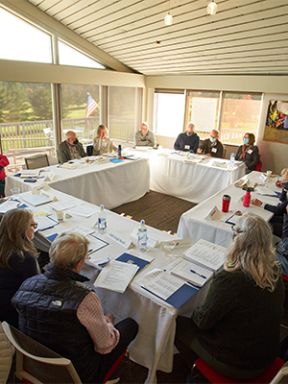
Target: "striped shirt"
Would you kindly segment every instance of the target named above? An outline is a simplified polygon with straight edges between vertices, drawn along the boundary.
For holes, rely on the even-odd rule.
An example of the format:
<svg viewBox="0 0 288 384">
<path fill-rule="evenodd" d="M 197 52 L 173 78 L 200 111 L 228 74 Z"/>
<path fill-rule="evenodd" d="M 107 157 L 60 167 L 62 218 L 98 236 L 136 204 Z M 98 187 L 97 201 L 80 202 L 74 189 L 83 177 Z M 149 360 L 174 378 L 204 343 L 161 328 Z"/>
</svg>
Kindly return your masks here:
<svg viewBox="0 0 288 384">
<path fill-rule="evenodd" d="M 97 295 L 93 292 L 90 292 L 80 304 L 77 310 L 77 316 L 80 322 L 87 330 L 94 343 L 95 351 L 101 354 L 107 354 L 111 352 L 119 342 L 120 336 L 119 331 L 114 327 L 112 323 L 108 322 L 105 317 L 102 307 L 101 302 Z"/>
</svg>

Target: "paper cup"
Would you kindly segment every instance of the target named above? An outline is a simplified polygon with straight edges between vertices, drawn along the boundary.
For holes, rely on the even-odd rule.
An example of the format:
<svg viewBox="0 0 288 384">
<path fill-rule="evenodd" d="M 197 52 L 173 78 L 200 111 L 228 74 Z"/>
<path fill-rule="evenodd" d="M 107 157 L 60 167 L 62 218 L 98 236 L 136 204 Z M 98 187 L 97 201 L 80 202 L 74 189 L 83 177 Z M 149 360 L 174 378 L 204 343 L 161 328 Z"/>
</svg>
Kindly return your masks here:
<svg viewBox="0 0 288 384">
<path fill-rule="evenodd" d="M 271 177 L 272 173 L 272 171 L 267 171 L 266 173 L 267 177 Z"/>
<path fill-rule="evenodd" d="M 64 212 L 60 210 L 58 211 L 56 211 L 57 219 L 59 221 L 63 221 L 64 219 Z"/>
</svg>

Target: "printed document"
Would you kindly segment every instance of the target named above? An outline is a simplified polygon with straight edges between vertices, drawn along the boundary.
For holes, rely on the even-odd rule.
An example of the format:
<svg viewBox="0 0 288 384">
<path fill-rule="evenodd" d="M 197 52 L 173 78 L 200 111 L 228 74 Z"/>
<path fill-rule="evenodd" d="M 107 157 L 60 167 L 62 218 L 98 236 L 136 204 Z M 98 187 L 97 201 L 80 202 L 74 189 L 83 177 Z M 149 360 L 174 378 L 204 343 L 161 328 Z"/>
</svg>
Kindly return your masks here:
<svg viewBox="0 0 288 384">
<path fill-rule="evenodd" d="M 89 217 L 99 212 L 99 208 L 98 208 L 94 206 L 89 206 L 85 204 L 81 204 L 72 208 L 68 211 L 71 215 L 75 214 L 80 216 Z"/>
<path fill-rule="evenodd" d="M 213 271 L 203 267 L 190 261 L 184 260 L 182 259 L 171 271 L 171 273 L 197 286 L 202 287 L 213 275 Z"/>
<path fill-rule="evenodd" d="M 190 261 L 193 261 L 199 264 L 207 267 L 214 271 L 218 270 L 224 263 L 226 258 L 226 248 L 220 246 L 212 243 L 205 240 L 201 239 L 184 253 L 184 258 Z"/>
<path fill-rule="evenodd" d="M 129 264 L 113 260 L 102 270 L 94 284 L 97 287 L 103 288 L 114 291 L 122 293 L 124 292 L 136 273 L 139 267 L 137 265 Z"/>
</svg>

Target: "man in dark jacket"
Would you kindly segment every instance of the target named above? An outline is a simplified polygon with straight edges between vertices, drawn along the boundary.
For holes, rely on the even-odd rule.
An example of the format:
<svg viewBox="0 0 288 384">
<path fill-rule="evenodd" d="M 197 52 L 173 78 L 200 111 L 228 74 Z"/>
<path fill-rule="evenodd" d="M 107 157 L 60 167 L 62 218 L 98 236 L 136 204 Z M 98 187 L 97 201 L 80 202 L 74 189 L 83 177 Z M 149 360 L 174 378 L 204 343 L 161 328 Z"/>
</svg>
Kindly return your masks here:
<svg viewBox="0 0 288 384">
<path fill-rule="evenodd" d="M 219 158 L 223 158 L 224 152 L 224 148 L 222 144 L 219 140 L 219 133 L 218 131 L 213 129 L 210 134 L 210 138 L 209 138 L 205 140 L 201 143 L 199 148 L 196 153 L 204 154 L 211 157 Z"/>
<path fill-rule="evenodd" d="M 138 331 L 138 324 L 133 320 L 128 318 L 115 325 L 113 315 L 109 314 L 105 316 L 103 312 L 100 300 L 93 290 L 83 283 L 86 279 L 80 273 L 87 257 L 89 242 L 85 236 L 75 233 L 60 235 L 52 244 L 49 252 L 50 262 L 44 274 L 25 280 L 11 301 L 19 313 L 19 330 L 66 358 L 70 359 L 83 383 L 102 383 L 105 376 L 114 363 L 136 336 Z"/>
<path fill-rule="evenodd" d="M 62 163 L 70 161 L 68 160 L 79 159 L 88 155 L 86 153 L 84 150 L 82 145 L 78 140 L 76 133 L 73 131 L 68 131 L 66 134 L 66 140 L 59 144 L 57 150 L 58 162 Z"/>
<path fill-rule="evenodd" d="M 198 135 L 194 132 L 194 124 L 192 123 L 188 123 L 187 127 L 185 132 L 179 134 L 174 144 L 174 149 L 177 150 L 184 151 L 188 151 L 194 153 L 196 153 L 199 146 L 200 139 Z"/>
</svg>

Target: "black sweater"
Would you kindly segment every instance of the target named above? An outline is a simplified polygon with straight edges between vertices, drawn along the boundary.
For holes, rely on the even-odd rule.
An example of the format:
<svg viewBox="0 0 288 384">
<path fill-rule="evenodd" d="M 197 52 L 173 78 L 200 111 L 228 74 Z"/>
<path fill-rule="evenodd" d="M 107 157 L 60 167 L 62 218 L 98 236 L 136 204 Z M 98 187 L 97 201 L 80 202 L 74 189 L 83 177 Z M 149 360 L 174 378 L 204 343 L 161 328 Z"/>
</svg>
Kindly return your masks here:
<svg viewBox="0 0 288 384">
<path fill-rule="evenodd" d="M 264 368 L 273 363 L 277 355 L 280 342 L 279 334 L 280 330 L 280 320 L 282 316 L 284 295 L 284 285 L 281 277 L 278 281 L 275 289 L 272 293 L 267 289 L 260 288 L 251 277 L 240 270 L 233 272 L 223 270 L 217 274 L 212 281 L 206 297 L 202 305 L 195 310 L 191 318 L 199 328 L 198 338 L 203 347 L 218 360 L 226 364 L 240 369 L 253 370 Z"/>
<path fill-rule="evenodd" d="M 17 253 L 13 253 L 10 259 L 9 264 L 12 268 L 0 268 L 0 321 L 6 321 L 10 324 L 18 328 L 18 315 L 17 311 L 13 308 L 10 302 L 12 298 L 19 288 L 24 281 L 29 277 L 39 274 L 39 269 L 37 261 L 34 255 L 24 252 L 24 260 L 22 261 L 20 257 Z"/>
</svg>

